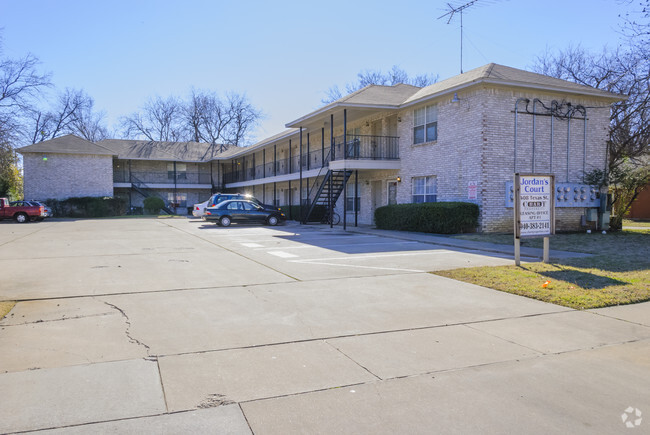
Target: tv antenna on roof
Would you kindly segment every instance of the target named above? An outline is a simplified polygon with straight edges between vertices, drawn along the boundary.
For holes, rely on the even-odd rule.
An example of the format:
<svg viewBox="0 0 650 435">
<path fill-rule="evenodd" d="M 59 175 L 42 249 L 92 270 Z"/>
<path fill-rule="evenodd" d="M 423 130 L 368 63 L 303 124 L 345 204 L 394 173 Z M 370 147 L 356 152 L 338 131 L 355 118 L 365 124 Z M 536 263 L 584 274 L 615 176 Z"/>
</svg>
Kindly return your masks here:
<svg viewBox="0 0 650 435">
<path fill-rule="evenodd" d="M 445 14 L 437 18 L 440 19 L 449 16 L 447 23 L 448 24 L 450 23 L 455 13 L 460 13 L 460 27 L 461 31 L 460 38 L 460 73 L 463 74 L 463 11 L 477 2 L 479 0 L 472 0 L 460 6 L 455 7 L 448 3 L 447 4 L 450 10 Z"/>
</svg>

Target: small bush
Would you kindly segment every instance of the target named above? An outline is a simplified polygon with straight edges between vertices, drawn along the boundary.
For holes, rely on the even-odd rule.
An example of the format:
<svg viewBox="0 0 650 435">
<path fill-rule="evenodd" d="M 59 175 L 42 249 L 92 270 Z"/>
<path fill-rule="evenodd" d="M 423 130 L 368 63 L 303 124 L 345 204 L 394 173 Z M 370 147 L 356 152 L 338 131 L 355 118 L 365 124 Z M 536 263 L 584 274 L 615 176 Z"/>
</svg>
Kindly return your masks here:
<svg viewBox="0 0 650 435">
<path fill-rule="evenodd" d="M 155 196 L 151 196 L 144 199 L 144 203 L 143 203 L 145 211 L 149 214 L 158 214 L 163 207 L 165 206 L 164 201 L 160 198 Z"/>
<path fill-rule="evenodd" d="M 53 211 L 54 217 L 70 217 L 77 218 L 118 216 L 126 214 L 126 201 L 124 198 L 112 197 L 74 197 L 62 200 L 49 199 L 43 202 L 48 205 Z"/>
<path fill-rule="evenodd" d="M 473 232 L 478 225 L 479 208 L 477 204 L 460 202 L 438 202 L 434 203 L 404 204 L 389 205 L 375 209 L 375 221 L 377 228 L 383 229 L 445 234 L 452 234 L 464 232 Z"/>
</svg>

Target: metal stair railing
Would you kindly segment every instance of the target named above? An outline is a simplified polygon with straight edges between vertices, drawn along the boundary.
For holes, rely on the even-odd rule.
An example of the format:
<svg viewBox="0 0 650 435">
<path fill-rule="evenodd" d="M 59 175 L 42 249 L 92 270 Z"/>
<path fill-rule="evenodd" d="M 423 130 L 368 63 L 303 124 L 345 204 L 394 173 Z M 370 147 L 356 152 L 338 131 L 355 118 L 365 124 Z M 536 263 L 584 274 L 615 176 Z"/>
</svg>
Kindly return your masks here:
<svg viewBox="0 0 650 435">
<path fill-rule="evenodd" d="M 353 171 L 348 170 L 338 171 L 328 170 L 320 184 L 315 183 L 312 192 L 318 186 L 312 198 L 311 193 L 309 201 L 310 203 L 308 210 L 303 216 L 302 222 L 306 223 L 312 215 L 318 206 L 325 206 L 325 214 L 324 218 L 327 219 L 331 211 L 338 200 Z"/>
<path fill-rule="evenodd" d="M 130 180 L 132 189 L 138 193 L 146 198 L 154 196 L 161 198 L 164 202 L 164 198 L 154 192 L 152 192 L 150 188 L 141 180 L 131 174 Z M 166 206 L 164 206 L 161 210 L 168 214 L 172 215 L 175 214 L 171 209 Z"/>
</svg>

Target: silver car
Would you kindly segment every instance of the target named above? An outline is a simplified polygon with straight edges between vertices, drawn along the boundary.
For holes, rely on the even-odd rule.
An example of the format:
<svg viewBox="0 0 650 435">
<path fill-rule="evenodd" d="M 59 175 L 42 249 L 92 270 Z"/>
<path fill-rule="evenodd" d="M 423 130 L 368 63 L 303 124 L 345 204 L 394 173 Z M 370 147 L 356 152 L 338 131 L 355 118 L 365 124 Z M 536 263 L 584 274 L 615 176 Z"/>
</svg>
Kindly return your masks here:
<svg viewBox="0 0 650 435">
<path fill-rule="evenodd" d="M 195 204 L 194 204 L 192 213 L 194 217 L 201 217 L 205 216 L 205 212 L 209 202 L 209 199 L 201 203 Z"/>
</svg>

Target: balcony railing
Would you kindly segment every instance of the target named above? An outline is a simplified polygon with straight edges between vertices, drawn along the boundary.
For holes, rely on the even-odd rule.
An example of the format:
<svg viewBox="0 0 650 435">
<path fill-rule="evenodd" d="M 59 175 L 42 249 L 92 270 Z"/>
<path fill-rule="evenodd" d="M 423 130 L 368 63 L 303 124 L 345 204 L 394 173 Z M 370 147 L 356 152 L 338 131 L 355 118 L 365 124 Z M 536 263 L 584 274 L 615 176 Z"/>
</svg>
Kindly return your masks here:
<svg viewBox="0 0 650 435">
<path fill-rule="evenodd" d="M 344 146 L 342 136 L 335 138 L 334 155 L 331 155 L 331 147 L 326 147 L 324 151 L 320 148 L 303 154 L 302 167 L 303 171 L 321 168 L 325 166 L 332 160 L 354 159 L 375 160 L 399 160 L 399 138 L 387 136 L 349 135 L 346 138 L 348 145 Z M 237 162 L 230 171 L 224 174 L 224 183 L 242 182 L 300 172 L 300 156 L 295 155 L 290 158 L 281 158 L 276 161 L 254 166 L 250 165 L 249 162 Z"/>
<path fill-rule="evenodd" d="M 211 184 L 211 173 L 193 172 L 186 172 L 176 171 L 176 182 L 174 179 L 174 171 L 143 172 L 132 172 L 133 177 L 132 177 L 126 172 L 116 171 L 113 178 L 115 183 L 132 183 L 134 177 L 143 183 L 152 184 Z"/>
<path fill-rule="evenodd" d="M 345 145 L 343 136 L 335 138 L 335 151 L 333 160 L 354 159 L 387 160 L 395 160 L 399 159 L 399 137 L 385 136 L 355 135 L 347 135 L 345 138 Z"/>
</svg>

